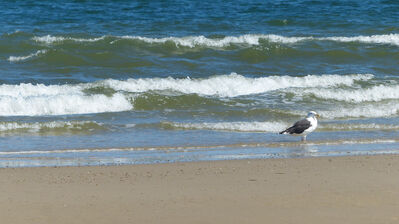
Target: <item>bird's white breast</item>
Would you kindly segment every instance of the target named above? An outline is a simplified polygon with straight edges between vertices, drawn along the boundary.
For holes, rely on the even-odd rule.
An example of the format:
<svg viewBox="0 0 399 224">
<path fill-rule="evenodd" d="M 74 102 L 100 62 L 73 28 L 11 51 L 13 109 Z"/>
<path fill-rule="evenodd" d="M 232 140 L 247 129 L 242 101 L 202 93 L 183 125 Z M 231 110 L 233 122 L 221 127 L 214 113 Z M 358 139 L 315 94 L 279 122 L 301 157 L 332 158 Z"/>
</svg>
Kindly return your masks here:
<svg viewBox="0 0 399 224">
<path fill-rule="evenodd" d="M 310 118 L 306 118 L 311 124 L 311 126 L 307 129 L 303 132 L 306 134 L 313 132 L 317 127 L 318 123 L 317 119 L 314 117 L 308 117 Z"/>
</svg>

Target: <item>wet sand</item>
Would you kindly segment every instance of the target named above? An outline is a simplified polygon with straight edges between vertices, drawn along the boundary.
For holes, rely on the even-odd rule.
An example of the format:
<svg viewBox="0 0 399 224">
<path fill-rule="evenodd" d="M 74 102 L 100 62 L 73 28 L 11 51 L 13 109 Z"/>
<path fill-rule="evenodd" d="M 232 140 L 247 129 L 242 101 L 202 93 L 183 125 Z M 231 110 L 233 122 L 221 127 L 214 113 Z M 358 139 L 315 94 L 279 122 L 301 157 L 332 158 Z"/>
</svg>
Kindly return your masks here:
<svg viewBox="0 0 399 224">
<path fill-rule="evenodd" d="M 23 168 L 0 168 L 0 223 L 38 223 L 42 224 L 105 223 L 247 223 L 349 223 L 354 224 L 399 223 L 399 155 L 384 155 L 380 156 L 335 157 L 295 159 L 272 159 L 204 162 L 100 167 Z"/>
</svg>

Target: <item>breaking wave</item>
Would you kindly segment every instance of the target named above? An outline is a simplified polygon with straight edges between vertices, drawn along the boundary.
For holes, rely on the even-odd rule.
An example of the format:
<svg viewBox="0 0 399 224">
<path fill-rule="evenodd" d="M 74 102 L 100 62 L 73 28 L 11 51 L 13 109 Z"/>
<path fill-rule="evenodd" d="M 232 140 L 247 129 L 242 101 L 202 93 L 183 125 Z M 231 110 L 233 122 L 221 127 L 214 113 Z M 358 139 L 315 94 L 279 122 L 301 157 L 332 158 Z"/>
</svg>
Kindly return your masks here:
<svg viewBox="0 0 399 224">
<path fill-rule="evenodd" d="M 30 54 L 26 56 L 10 56 L 7 60 L 11 62 L 14 62 L 25 61 L 31 58 L 33 58 L 43 54 L 47 53 L 47 50 L 39 50 L 34 53 Z"/>
<path fill-rule="evenodd" d="M 258 94 L 280 89 L 296 87 L 328 87 L 342 85 L 350 86 L 356 81 L 364 81 L 373 78 L 373 75 L 369 74 L 339 75 L 309 75 L 301 77 L 283 76 L 274 76 L 255 78 L 250 78 L 234 73 L 233 74 L 216 76 L 204 79 L 195 79 L 187 78 L 183 79 L 165 78 L 129 79 L 125 81 L 113 80 L 105 80 L 103 83 L 113 89 L 131 92 L 140 92 L 170 90 L 186 94 L 195 94 L 211 96 L 214 95 L 224 97 L 234 97 L 244 95 Z"/>
<path fill-rule="evenodd" d="M 156 92 L 156 94 L 174 96 L 182 94 L 194 94 L 204 97 L 233 97 L 265 93 L 276 90 L 295 88 L 304 89 L 312 87 L 321 88 L 337 87 L 342 86 L 353 86 L 356 81 L 366 81 L 372 79 L 374 75 L 368 74 L 340 75 L 309 75 L 301 77 L 283 76 L 274 76 L 254 78 L 247 77 L 234 73 L 231 74 L 215 76 L 202 79 L 196 79 L 186 78 L 182 79 L 172 78 L 149 78 L 121 80 L 109 79 L 91 83 L 55 85 L 34 84 L 26 83 L 15 85 L 4 84 L 0 86 L 0 116 L 32 116 L 97 113 L 126 111 L 134 109 L 134 102 L 136 98 L 144 93 Z"/>
<path fill-rule="evenodd" d="M 210 47 L 226 47 L 235 44 L 260 45 L 262 40 L 274 43 L 289 44 L 293 44 L 306 41 L 331 41 L 344 43 L 351 42 L 374 44 L 386 44 L 399 46 L 399 34 L 388 34 L 364 36 L 359 36 L 347 37 L 343 36 L 323 37 L 314 37 L 310 36 L 306 37 L 290 37 L 272 34 L 244 34 L 246 35 L 234 36 L 227 36 L 220 38 L 211 38 L 200 35 L 200 36 L 173 37 L 155 38 L 136 36 L 104 36 L 93 38 L 80 38 L 57 36 L 48 35 L 44 36 L 36 36 L 32 38 L 33 41 L 49 44 L 59 43 L 64 41 L 83 42 L 94 42 L 103 40 L 109 37 L 111 45 L 119 40 L 136 40 L 151 44 L 154 43 L 164 43 L 169 42 L 173 43 L 177 46 L 188 47 L 192 48 L 197 46 Z"/>
<path fill-rule="evenodd" d="M 334 37 L 318 38 L 316 39 L 322 40 L 326 40 L 340 42 L 358 42 L 362 43 L 379 44 L 386 44 L 399 46 L 399 34 L 386 34 L 382 35 L 378 35 L 364 36 L 344 37 Z"/>
<path fill-rule="evenodd" d="M 101 40 L 102 40 L 107 36 L 104 36 L 96 38 L 77 38 L 69 37 L 57 36 L 48 35 L 39 37 L 36 36 L 31 39 L 37 42 L 42 42 L 47 44 L 51 44 L 59 42 L 67 41 L 80 42 L 95 42 Z"/>
<path fill-rule="evenodd" d="M 124 95 L 117 93 L 110 97 L 98 94 L 94 95 L 85 95 L 82 93 L 78 93 L 74 94 L 64 94 L 52 96 L 22 97 L 0 97 L 0 116 L 28 116 L 51 115 L 78 114 L 100 113 L 107 112 L 113 112 L 124 111 L 132 109 L 132 106 L 129 101 Z"/>
<path fill-rule="evenodd" d="M 192 48 L 197 46 L 214 47 L 224 47 L 229 46 L 232 44 L 240 44 L 255 45 L 259 45 L 262 39 L 275 43 L 283 43 L 290 44 L 305 40 L 310 38 L 304 37 L 287 37 L 276 35 L 256 35 L 246 34 L 248 35 L 234 36 L 227 36 L 223 38 L 214 39 L 203 36 L 174 37 L 158 38 L 152 38 L 136 36 L 123 36 L 118 38 L 124 39 L 128 39 L 139 40 L 148 43 L 161 43 L 172 42 L 176 44 L 176 46 L 181 46 L 188 47 Z"/>
<path fill-rule="evenodd" d="M 0 86 L 0 116 L 29 116 L 52 115 L 75 114 L 114 112 L 133 109 L 127 97 L 120 93 L 116 93 L 111 96 L 107 96 L 102 94 L 97 94 L 89 95 L 84 92 L 84 85 L 50 85 L 48 86 L 41 84 L 34 85 L 29 83 L 30 84 L 9 85 L 5 84 Z"/>
</svg>

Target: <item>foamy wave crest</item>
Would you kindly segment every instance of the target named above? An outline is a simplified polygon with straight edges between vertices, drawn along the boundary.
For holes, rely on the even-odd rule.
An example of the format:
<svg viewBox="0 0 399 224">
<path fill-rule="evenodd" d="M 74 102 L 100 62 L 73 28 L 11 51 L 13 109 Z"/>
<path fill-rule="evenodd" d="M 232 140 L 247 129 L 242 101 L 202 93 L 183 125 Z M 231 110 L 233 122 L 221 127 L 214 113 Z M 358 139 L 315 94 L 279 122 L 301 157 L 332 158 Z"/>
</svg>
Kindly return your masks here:
<svg viewBox="0 0 399 224">
<path fill-rule="evenodd" d="M 48 51 L 46 50 L 39 50 L 34 53 L 30 54 L 26 56 L 10 56 L 7 60 L 11 62 L 25 61 L 26 60 L 31 58 L 36 57 L 40 55 L 44 54 Z"/>
<path fill-rule="evenodd" d="M 183 46 L 192 48 L 197 46 L 216 47 L 224 47 L 228 46 L 232 44 L 238 44 L 259 45 L 262 38 L 271 42 L 282 43 L 294 43 L 308 39 L 308 37 L 287 37 L 276 35 L 258 35 L 246 34 L 248 35 L 234 36 L 227 36 L 223 38 L 219 38 L 215 39 L 202 36 L 175 37 L 157 38 L 152 38 L 136 36 L 123 36 L 119 38 L 126 39 L 131 39 L 140 40 L 149 43 L 161 43 L 172 42 L 176 44 L 176 46 Z"/>
<path fill-rule="evenodd" d="M 101 95 L 103 94 L 88 95 L 83 92 L 85 85 L 53 85 L 47 86 L 40 84 L 36 85 L 28 84 L 22 84 L 18 85 L 0 85 L 0 116 L 28 116 L 51 115 L 76 114 L 112 112 L 124 111 L 132 109 L 132 106 L 128 99 L 121 93 L 116 93 L 111 96 Z"/>
<path fill-rule="evenodd" d="M 230 131 L 253 132 L 271 132 L 276 133 L 288 127 L 288 124 L 281 122 L 231 122 L 209 123 L 184 123 L 164 122 L 162 125 L 167 126 L 174 128 L 189 129 L 198 129 L 213 130 Z"/>
<path fill-rule="evenodd" d="M 79 85 L 52 85 L 36 84 L 26 83 L 22 83 L 18 85 L 12 85 L 4 84 L 0 86 L 0 97 L 8 96 L 11 97 L 29 97 L 50 96 L 55 96 L 64 94 L 67 95 L 72 94 L 82 93 L 83 86 Z"/>
<path fill-rule="evenodd" d="M 11 132 L 24 130 L 25 131 L 32 132 L 36 132 L 50 130 L 58 129 L 73 130 L 81 130 L 85 128 L 86 127 L 88 127 L 92 129 L 97 128 L 101 128 L 103 124 L 92 121 L 52 121 L 50 122 L 36 122 L 32 123 L 12 122 L 0 122 L 0 132 Z"/>
<path fill-rule="evenodd" d="M 399 34 L 388 34 L 365 36 L 359 36 L 347 37 L 343 36 L 323 37 L 314 37 L 294 36 L 290 37 L 286 36 L 271 34 L 245 34 L 238 36 L 228 36 L 221 38 L 208 38 L 202 35 L 198 36 L 174 37 L 155 38 L 138 36 L 108 36 L 115 39 L 109 42 L 111 43 L 123 39 L 139 40 L 148 43 L 160 43 L 173 42 L 177 47 L 180 46 L 188 47 L 192 48 L 197 46 L 212 47 L 224 47 L 236 44 L 259 45 L 261 39 L 274 43 L 289 44 L 293 44 L 305 41 L 310 41 L 314 40 L 319 41 L 352 42 L 368 43 L 375 44 L 387 44 L 399 46 Z M 107 36 L 103 36 L 95 38 L 79 38 L 47 35 L 46 36 L 34 37 L 31 39 L 35 41 L 50 44 L 66 41 L 83 42 L 96 42 L 105 39 Z"/>
<path fill-rule="evenodd" d="M 323 89 L 317 88 L 305 89 L 300 92 L 296 91 L 295 94 L 310 94 L 322 99 L 328 99 L 340 101 L 360 103 L 361 102 L 373 101 L 375 102 L 385 100 L 399 99 L 399 86 L 389 86 L 380 85 L 369 88 L 363 89 L 350 90 L 336 89 Z"/>
<path fill-rule="evenodd" d="M 31 39 L 37 42 L 42 42 L 48 44 L 52 44 L 58 42 L 68 41 L 81 42 L 95 42 L 101 40 L 102 40 L 107 36 L 103 36 L 96 38 L 77 38 L 69 37 L 57 36 L 45 35 L 47 36 L 36 37 L 36 36 Z"/>
<path fill-rule="evenodd" d="M 309 75 L 302 77 L 280 76 L 275 76 L 256 78 L 250 78 L 234 73 L 233 74 L 216 76 L 205 79 L 192 79 L 188 78 L 184 79 L 166 78 L 129 79 L 125 81 L 113 80 L 105 80 L 103 84 L 117 90 L 121 90 L 131 92 L 144 92 L 152 90 L 160 91 L 165 90 L 171 90 L 186 94 L 215 95 L 225 97 L 233 97 L 243 95 L 257 94 L 280 89 L 295 87 L 330 87 L 340 85 L 344 85 L 351 86 L 355 81 L 364 80 L 368 80 L 374 77 L 370 74 L 340 75 Z"/>
<path fill-rule="evenodd" d="M 173 92 L 181 94 L 196 94 L 205 96 L 234 97 L 242 95 L 247 95 L 265 93 L 270 91 L 288 88 L 331 87 L 343 85 L 348 86 L 352 86 L 355 81 L 372 79 L 374 75 L 368 74 L 342 75 L 310 75 L 302 77 L 280 76 L 275 76 L 255 78 L 251 78 L 233 73 L 232 74 L 215 76 L 203 79 L 193 79 L 187 78 L 181 79 L 171 78 L 157 78 L 129 79 L 124 81 L 111 79 L 90 83 L 71 85 L 48 85 L 38 84 L 0 85 L 0 116 L 29 116 L 52 115 L 96 113 L 125 111 L 133 109 L 132 100 L 132 93 L 141 93 L 151 91 L 166 91 L 167 95 Z M 101 92 L 103 88 L 112 90 L 110 94 Z"/>
<path fill-rule="evenodd" d="M 320 40 L 326 40 L 340 42 L 359 42 L 363 43 L 382 44 L 388 44 L 395 45 L 399 46 L 399 34 L 387 34 L 383 35 L 378 35 L 364 36 L 344 37 L 335 37 L 317 38 Z"/>
<path fill-rule="evenodd" d="M 267 35 L 263 34 L 246 34 L 248 35 L 234 36 L 229 36 L 222 38 L 215 39 L 209 38 L 202 36 L 176 37 L 158 38 L 151 38 L 136 36 L 124 36 L 119 38 L 128 39 L 134 39 L 141 40 L 148 43 L 164 43 L 169 41 L 174 42 L 177 46 L 194 47 L 198 46 L 217 47 L 224 47 L 228 46 L 232 44 L 238 44 L 259 45 L 261 39 L 263 39 L 273 43 L 294 44 L 299 42 L 315 40 L 320 41 L 350 42 L 355 42 L 377 44 L 384 44 L 399 45 L 399 34 L 391 34 L 379 35 L 363 36 L 345 37 L 341 36 L 333 37 L 290 37 L 278 35 L 270 34 Z"/>
<path fill-rule="evenodd" d="M 233 36 L 228 36 L 221 38 L 208 38 L 202 35 L 198 36 L 175 37 L 155 38 L 146 37 L 138 36 L 108 36 L 116 39 L 110 42 L 111 43 L 123 39 L 137 40 L 142 41 L 148 43 L 162 43 L 171 42 L 175 43 L 177 47 L 180 46 L 188 47 L 192 48 L 197 46 L 214 47 L 224 47 L 236 44 L 259 45 L 261 39 L 267 40 L 271 42 L 280 43 L 292 44 L 297 42 L 306 40 L 313 39 L 312 37 L 288 37 L 277 35 L 272 34 L 268 35 L 260 34 L 245 34 L 247 35 Z M 78 38 L 58 36 L 46 35 L 47 36 L 34 37 L 31 39 L 35 41 L 49 44 L 66 41 L 83 42 L 94 42 L 105 39 L 107 36 L 103 36 L 96 38 Z"/>
</svg>

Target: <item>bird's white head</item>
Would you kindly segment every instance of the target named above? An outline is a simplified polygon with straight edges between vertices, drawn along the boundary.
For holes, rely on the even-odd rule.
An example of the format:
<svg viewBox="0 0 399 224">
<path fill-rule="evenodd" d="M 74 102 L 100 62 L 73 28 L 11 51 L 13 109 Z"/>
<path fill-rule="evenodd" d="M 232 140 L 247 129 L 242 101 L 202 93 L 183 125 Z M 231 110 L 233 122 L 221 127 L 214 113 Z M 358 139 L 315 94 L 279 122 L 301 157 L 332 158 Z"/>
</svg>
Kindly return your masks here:
<svg viewBox="0 0 399 224">
<path fill-rule="evenodd" d="M 319 114 L 314 111 L 310 111 L 307 116 L 308 118 L 311 117 L 318 118 L 321 116 Z"/>
</svg>

